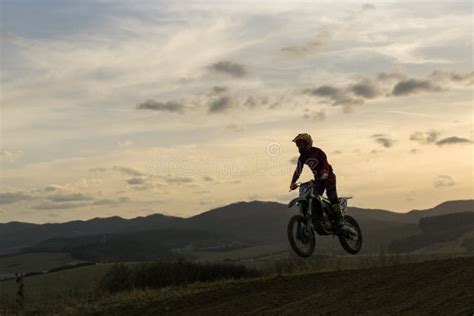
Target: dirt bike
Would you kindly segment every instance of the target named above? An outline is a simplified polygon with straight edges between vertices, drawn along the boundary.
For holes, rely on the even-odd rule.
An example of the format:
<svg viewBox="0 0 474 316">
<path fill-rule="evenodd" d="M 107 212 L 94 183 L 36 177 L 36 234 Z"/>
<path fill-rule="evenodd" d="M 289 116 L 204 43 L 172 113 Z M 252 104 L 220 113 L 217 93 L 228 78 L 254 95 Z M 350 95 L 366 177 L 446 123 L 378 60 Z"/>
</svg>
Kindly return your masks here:
<svg viewBox="0 0 474 316">
<path fill-rule="evenodd" d="M 331 203 L 327 198 L 314 194 L 313 189 L 316 183 L 312 180 L 304 183 L 297 183 L 299 190 L 299 196 L 291 201 L 288 206 L 290 208 L 297 204 L 300 214 L 292 216 L 289 222 L 287 230 L 289 243 L 294 251 L 301 257 L 310 257 L 315 248 L 316 240 L 315 233 L 322 235 L 329 235 L 338 236 L 341 245 L 349 254 L 355 254 L 360 251 L 362 244 L 362 232 L 357 222 L 353 217 L 346 215 L 347 201 L 350 197 L 340 197 L 339 201 L 344 218 L 345 223 L 341 228 L 337 229 L 335 223 L 336 218 L 332 209 Z"/>
</svg>

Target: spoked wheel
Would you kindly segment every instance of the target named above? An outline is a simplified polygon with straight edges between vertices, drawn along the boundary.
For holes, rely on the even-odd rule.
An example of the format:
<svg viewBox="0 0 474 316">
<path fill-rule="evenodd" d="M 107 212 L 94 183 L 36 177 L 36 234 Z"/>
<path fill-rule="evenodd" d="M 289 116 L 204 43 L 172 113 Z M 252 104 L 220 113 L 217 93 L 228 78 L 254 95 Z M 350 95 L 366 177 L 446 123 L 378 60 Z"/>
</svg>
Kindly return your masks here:
<svg viewBox="0 0 474 316">
<path fill-rule="evenodd" d="M 362 233 L 360 228 L 356 220 L 350 216 L 346 215 L 344 216 L 345 222 L 345 226 L 349 227 L 346 229 L 342 228 L 338 235 L 339 240 L 342 246 L 348 253 L 353 254 L 357 254 L 360 250 L 362 246 Z"/>
<path fill-rule="evenodd" d="M 315 238 L 314 231 L 311 229 L 307 230 L 307 222 L 305 218 L 301 215 L 294 215 L 290 220 L 288 224 L 287 233 L 290 244 L 295 253 L 302 257 L 309 257 L 313 252 L 315 248 Z"/>
</svg>

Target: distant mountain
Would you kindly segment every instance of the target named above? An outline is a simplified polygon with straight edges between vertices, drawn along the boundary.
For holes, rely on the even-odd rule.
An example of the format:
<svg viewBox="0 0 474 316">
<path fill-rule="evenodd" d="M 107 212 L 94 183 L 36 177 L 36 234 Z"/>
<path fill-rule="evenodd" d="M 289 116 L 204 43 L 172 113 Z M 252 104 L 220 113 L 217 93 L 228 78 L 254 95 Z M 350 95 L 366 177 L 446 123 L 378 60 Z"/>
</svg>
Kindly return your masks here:
<svg viewBox="0 0 474 316">
<path fill-rule="evenodd" d="M 413 210 L 407 213 L 405 213 L 404 217 L 411 222 L 416 222 L 422 218 L 427 217 L 457 213 L 466 212 L 474 212 L 474 200 L 459 200 L 455 201 L 450 201 L 444 202 L 438 205 L 433 208 L 424 210 Z"/>
<path fill-rule="evenodd" d="M 20 222 L 13 221 L 15 222 L 4 223 L 0 223 L 0 234 L 5 233 L 3 234 L 15 233 L 20 232 L 24 230 L 35 226 L 39 226 L 40 225 L 36 224 Z"/>
<path fill-rule="evenodd" d="M 471 237 L 474 237 L 474 212 L 463 212 L 461 213 L 446 214 L 429 217 L 425 217 L 421 218 L 418 225 L 420 229 L 420 233 L 396 240 L 392 241 L 389 245 L 389 250 L 392 252 L 404 253 L 411 252 L 462 252 L 471 250 L 470 241 Z"/>
<path fill-rule="evenodd" d="M 166 229 L 135 232 L 92 235 L 70 238 L 57 238 L 44 241 L 25 250 L 29 252 L 62 252 L 68 253 L 75 259 L 98 262 L 141 261 L 176 258 L 178 255 L 173 250 L 188 247 L 198 248 L 203 246 L 208 247 L 219 248 L 231 245 L 238 247 L 247 246 L 244 244 L 236 242 L 234 238 L 226 239 L 224 235 L 218 235 L 210 232 L 188 229 L 165 228 Z"/>
<path fill-rule="evenodd" d="M 275 202 L 271 202 L 251 201 L 253 202 L 239 202 L 206 212 L 187 219 L 186 224 L 190 228 L 214 232 L 218 234 L 227 233 L 238 237 L 240 241 L 256 244 L 285 243 L 287 241 L 286 228 L 289 218 L 298 212 L 296 208 L 289 209 L 287 205 Z M 383 215 L 373 216 L 373 214 L 382 214 L 388 211 L 368 210 L 357 209 L 359 214 L 354 213 L 354 208 L 349 208 L 348 213 L 356 218 L 360 225 L 364 235 L 364 250 L 372 252 L 379 251 L 380 247 L 386 247 L 389 242 L 402 236 L 408 236 L 416 233 L 420 230 L 416 224 L 407 224 L 397 220 L 391 221 L 379 219 L 377 217 L 383 218 Z M 329 238 L 321 238 L 319 242 L 324 244 Z"/>
<path fill-rule="evenodd" d="M 178 225 L 185 220 L 182 218 L 156 214 L 145 217 L 139 217 L 127 220 L 116 216 L 107 218 L 96 218 L 85 221 L 73 221 L 64 223 L 50 224 L 44 224 L 40 225 L 14 222 L 0 225 L 0 254 L 11 253 L 33 245 L 42 241 L 54 238 L 66 238 L 100 234 L 105 234 L 125 232 L 133 232 L 157 229 L 163 229 Z"/>
<path fill-rule="evenodd" d="M 220 234 L 225 233 L 237 236 L 243 241 L 260 244 L 279 242 L 286 240 L 286 226 L 290 217 L 296 213 L 294 209 L 290 209 L 284 204 L 273 202 L 268 202 L 255 201 L 251 202 L 239 202 L 205 212 L 187 219 L 185 223 L 186 227 L 213 232 Z"/>
<path fill-rule="evenodd" d="M 91 239 L 90 246 L 94 244 L 104 236 L 114 239 L 111 235 L 120 234 L 119 240 L 141 238 L 139 232 L 154 231 L 156 237 L 160 230 L 174 231 L 179 230 L 182 236 L 188 236 L 188 244 L 202 241 L 204 246 L 226 248 L 225 243 L 243 245 L 260 245 L 280 243 L 286 243 L 286 226 L 290 217 L 298 212 L 296 208 L 289 209 L 284 203 L 254 201 L 252 202 L 239 202 L 205 212 L 189 218 L 181 218 L 157 214 L 144 217 L 139 217 L 127 220 L 119 217 L 97 218 L 86 221 L 75 221 L 59 224 L 45 224 L 41 225 L 15 222 L 0 225 L 0 253 L 9 253 L 32 247 L 36 245 L 40 248 L 45 246 L 45 241 L 49 240 L 49 246 L 53 241 L 62 240 L 64 250 L 69 242 L 74 243 L 73 239 L 82 240 L 81 246 L 88 240 L 85 236 L 96 236 Z M 458 212 L 473 212 L 474 200 L 466 201 L 448 201 L 428 210 L 415 210 L 404 214 L 381 210 L 365 209 L 350 207 L 347 212 L 357 219 L 362 229 L 364 236 L 364 243 L 363 252 L 376 252 L 382 247 L 386 247 L 394 240 L 398 240 L 420 233 L 418 222 L 420 218 L 436 215 Z M 191 237 L 192 233 L 185 232 L 203 232 L 214 235 L 213 242 L 206 234 Z M 320 245 L 324 244 L 330 238 L 320 238 Z"/>
<path fill-rule="evenodd" d="M 365 209 L 354 207 L 349 207 L 349 212 L 357 217 L 365 217 L 384 221 L 397 222 L 409 224 L 417 224 L 421 218 L 426 217 L 448 214 L 463 212 L 474 212 L 474 200 L 458 200 L 454 201 L 450 201 L 444 202 L 432 208 L 423 210 L 414 210 L 404 213 L 399 213 L 385 210 L 373 209 Z"/>
</svg>

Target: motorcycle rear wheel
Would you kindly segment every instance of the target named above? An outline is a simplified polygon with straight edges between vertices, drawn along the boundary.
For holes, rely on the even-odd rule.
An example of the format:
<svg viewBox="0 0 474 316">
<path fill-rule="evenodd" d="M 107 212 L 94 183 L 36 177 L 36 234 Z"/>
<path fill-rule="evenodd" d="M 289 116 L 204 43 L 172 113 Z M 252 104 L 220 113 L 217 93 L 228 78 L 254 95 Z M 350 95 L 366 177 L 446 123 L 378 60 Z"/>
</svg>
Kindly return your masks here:
<svg viewBox="0 0 474 316">
<path fill-rule="evenodd" d="M 311 256 L 314 251 L 315 247 L 315 235 L 313 230 L 311 228 L 309 235 L 305 232 L 307 221 L 305 217 L 301 215 L 294 215 L 290 220 L 287 227 L 287 234 L 289 242 L 292 248 L 296 254 L 302 257 L 307 257 Z"/>
<path fill-rule="evenodd" d="M 360 250 L 362 246 L 362 233 L 360 228 L 356 220 L 352 216 L 345 215 L 344 217 L 346 225 L 350 225 L 357 233 L 357 236 L 351 236 L 349 232 L 343 230 L 339 232 L 338 237 L 341 245 L 348 253 L 353 254 L 357 254 Z"/>
</svg>

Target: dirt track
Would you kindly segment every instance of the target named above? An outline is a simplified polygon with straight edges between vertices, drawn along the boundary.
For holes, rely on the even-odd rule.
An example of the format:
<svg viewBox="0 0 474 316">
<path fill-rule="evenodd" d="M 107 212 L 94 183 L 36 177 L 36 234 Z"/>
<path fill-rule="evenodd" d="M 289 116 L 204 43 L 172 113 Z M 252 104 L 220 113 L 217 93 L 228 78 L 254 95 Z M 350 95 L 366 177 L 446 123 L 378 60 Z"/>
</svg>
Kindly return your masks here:
<svg viewBox="0 0 474 316">
<path fill-rule="evenodd" d="M 80 309 L 79 313 L 138 314 L 204 314 L 208 315 L 233 314 L 305 314 L 343 314 L 347 315 L 360 314 L 378 315 L 383 314 L 405 314 L 474 315 L 474 257 L 468 257 L 402 265 L 390 267 L 348 271 L 280 276 L 255 280 L 225 282 L 189 287 L 185 289 L 165 289 L 154 291 L 139 292 L 120 295 L 97 304 Z"/>
</svg>

